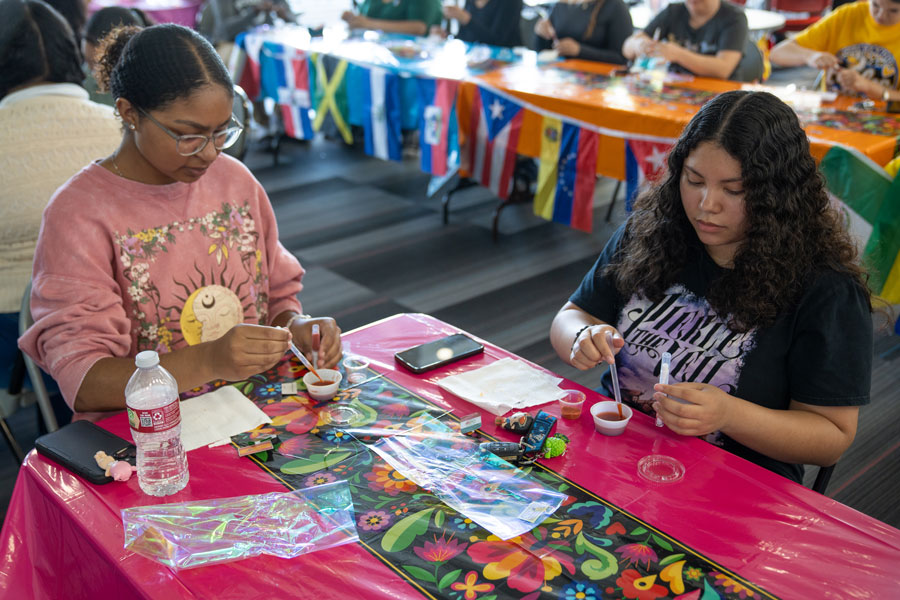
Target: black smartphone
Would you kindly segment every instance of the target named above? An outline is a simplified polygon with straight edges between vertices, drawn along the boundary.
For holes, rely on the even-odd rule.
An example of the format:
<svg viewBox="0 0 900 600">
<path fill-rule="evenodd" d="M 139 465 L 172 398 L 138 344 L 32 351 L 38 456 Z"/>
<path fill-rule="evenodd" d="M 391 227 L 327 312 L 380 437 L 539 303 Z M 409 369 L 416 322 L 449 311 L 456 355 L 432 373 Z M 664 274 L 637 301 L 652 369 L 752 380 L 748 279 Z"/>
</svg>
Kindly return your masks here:
<svg viewBox="0 0 900 600">
<path fill-rule="evenodd" d="M 35 442 L 35 447 L 39 453 L 57 462 L 91 482 L 97 484 L 103 484 L 112 481 L 97 464 L 93 454 L 101 450 L 118 460 L 126 460 L 134 464 L 135 445 L 89 421 L 79 420 L 66 425 L 58 430 L 39 437 Z"/>
<path fill-rule="evenodd" d="M 420 373 L 443 366 L 454 361 L 483 352 L 483 345 L 464 334 L 455 334 L 396 353 L 395 358 L 399 363 L 414 373 Z"/>
</svg>

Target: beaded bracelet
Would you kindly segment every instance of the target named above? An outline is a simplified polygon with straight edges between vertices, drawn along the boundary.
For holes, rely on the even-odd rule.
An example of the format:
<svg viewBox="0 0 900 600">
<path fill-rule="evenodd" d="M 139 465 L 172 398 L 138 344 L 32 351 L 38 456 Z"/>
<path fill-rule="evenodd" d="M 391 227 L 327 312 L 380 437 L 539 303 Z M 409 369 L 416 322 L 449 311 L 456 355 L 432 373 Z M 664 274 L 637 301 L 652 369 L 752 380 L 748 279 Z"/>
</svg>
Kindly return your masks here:
<svg viewBox="0 0 900 600">
<path fill-rule="evenodd" d="M 293 324 L 296 320 L 301 319 L 308 320 L 313 318 L 309 315 L 303 314 L 295 314 L 289 319 L 284 328 L 290 330 Z"/>
</svg>

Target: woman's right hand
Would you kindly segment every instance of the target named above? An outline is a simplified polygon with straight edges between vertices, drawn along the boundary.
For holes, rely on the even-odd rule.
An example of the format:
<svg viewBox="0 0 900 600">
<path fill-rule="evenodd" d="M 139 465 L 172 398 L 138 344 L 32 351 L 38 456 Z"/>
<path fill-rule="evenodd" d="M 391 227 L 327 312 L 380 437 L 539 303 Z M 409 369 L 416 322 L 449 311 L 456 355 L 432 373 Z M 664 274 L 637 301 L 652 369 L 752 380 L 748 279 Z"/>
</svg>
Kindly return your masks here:
<svg viewBox="0 0 900 600">
<path fill-rule="evenodd" d="M 575 340 L 570 357 L 570 363 L 580 370 L 588 370 L 603 362 L 614 364 L 616 355 L 625 343 L 623 337 L 614 327 L 608 324 L 600 324 L 590 326 L 582 331 Z M 608 333 L 612 338 L 612 345 L 608 344 L 607 337 Z"/>
<path fill-rule="evenodd" d="M 539 19 L 535 24 L 534 31 L 536 35 L 546 39 L 556 39 L 556 33 L 554 28 L 549 19 Z"/>
<path fill-rule="evenodd" d="M 839 68 L 841 64 L 835 55 L 825 52 L 813 52 L 807 59 L 807 65 L 813 68 L 824 70 Z"/>
<path fill-rule="evenodd" d="M 227 381 L 241 381 L 251 376 L 265 371 L 277 364 L 288 350 L 291 336 L 287 330 L 280 328 L 249 324 L 238 324 L 233 327 L 219 339 L 209 342 L 208 365 L 214 379 L 223 379 Z"/>
</svg>

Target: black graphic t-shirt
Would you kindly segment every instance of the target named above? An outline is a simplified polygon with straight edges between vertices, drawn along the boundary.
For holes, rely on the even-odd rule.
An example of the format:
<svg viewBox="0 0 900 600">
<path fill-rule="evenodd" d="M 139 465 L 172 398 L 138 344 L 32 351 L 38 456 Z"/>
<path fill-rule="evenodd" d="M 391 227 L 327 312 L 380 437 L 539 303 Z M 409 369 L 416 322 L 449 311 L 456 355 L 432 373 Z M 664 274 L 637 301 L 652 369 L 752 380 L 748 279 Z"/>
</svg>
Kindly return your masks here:
<svg viewBox="0 0 900 600">
<path fill-rule="evenodd" d="M 792 399 L 807 404 L 827 406 L 857 406 L 869 402 L 872 352 L 872 321 L 864 294 L 851 279 L 830 270 L 815 274 L 795 309 L 780 315 L 773 326 L 742 332 L 731 331 L 725 317 L 714 312 L 705 297 L 712 283 L 724 273 L 700 245 L 673 284 L 656 303 L 636 294 L 627 299 L 617 292 L 613 280 L 601 273 L 617 249 L 624 232 L 624 226 L 616 232 L 569 301 L 596 317 L 617 327 L 627 343 L 617 356 L 617 368 L 624 402 L 652 415 L 652 387 L 658 380 L 661 354 L 668 351 L 672 356 L 670 382 L 707 382 L 731 395 L 770 409 L 787 410 Z M 799 483 L 802 479 L 803 467 L 770 459 L 715 431 L 707 440 Z M 610 396 L 612 387 L 607 374 L 603 380 Z"/>
<path fill-rule="evenodd" d="M 652 38 L 657 36 L 660 41 L 669 41 L 677 43 L 686 49 L 699 54 L 713 56 L 724 50 L 731 50 L 743 53 L 748 35 L 748 26 L 746 17 L 742 9 L 723 0 L 719 9 L 713 17 L 698 29 L 690 28 L 690 14 L 683 3 L 670 4 L 652 19 L 643 32 Z M 680 65 L 672 63 L 669 70 L 682 73 L 692 73 Z"/>
</svg>

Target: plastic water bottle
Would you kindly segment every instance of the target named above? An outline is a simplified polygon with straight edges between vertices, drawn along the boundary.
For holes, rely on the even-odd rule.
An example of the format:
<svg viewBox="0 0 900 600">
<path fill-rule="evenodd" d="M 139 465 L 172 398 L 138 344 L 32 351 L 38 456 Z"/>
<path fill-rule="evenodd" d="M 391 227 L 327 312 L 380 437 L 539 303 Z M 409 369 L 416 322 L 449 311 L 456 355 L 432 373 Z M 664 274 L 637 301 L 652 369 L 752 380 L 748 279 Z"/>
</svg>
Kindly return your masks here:
<svg viewBox="0 0 900 600">
<path fill-rule="evenodd" d="M 146 494 L 154 496 L 164 496 L 176 493 L 185 487 L 189 478 L 187 459 L 181 440 L 180 412 L 178 390 L 174 377 L 159 364 L 158 354 L 154 351 L 144 351 L 137 354 L 134 362 L 138 368 L 129 380 L 125 390 L 127 410 L 133 438 L 137 447 L 137 472 L 139 485 Z"/>
</svg>

